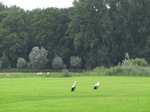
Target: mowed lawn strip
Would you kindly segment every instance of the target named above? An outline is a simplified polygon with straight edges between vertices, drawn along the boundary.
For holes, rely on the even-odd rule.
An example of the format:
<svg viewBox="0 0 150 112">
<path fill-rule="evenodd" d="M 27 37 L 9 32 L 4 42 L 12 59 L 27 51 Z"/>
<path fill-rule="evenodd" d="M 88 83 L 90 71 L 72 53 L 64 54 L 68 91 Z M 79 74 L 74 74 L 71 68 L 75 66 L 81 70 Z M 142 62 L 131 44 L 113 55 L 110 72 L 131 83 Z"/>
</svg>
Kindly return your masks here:
<svg viewBox="0 0 150 112">
<path fill-rule="evenodd" d="M 0 111 L 3 112 L 47 112 L 51 111 L 54 112 L 100 112 L 98 111 L 105 112 L 149 112 L 150 108 L 149 104 L 150 104 L 150 77 L 120 77 L 112 76 L 114 77 L 102 76 L 83 76 L 85 77 L 80 77 L 58 78 L 6 78 L 0 79 Z M 71 93 L 71 87 L 75 79 L 77 82 L 77 87 L 75 91 Z M 101 84 L 97 91 L 93 89 L 94 85 L 98 80 Z"/>
</svg>

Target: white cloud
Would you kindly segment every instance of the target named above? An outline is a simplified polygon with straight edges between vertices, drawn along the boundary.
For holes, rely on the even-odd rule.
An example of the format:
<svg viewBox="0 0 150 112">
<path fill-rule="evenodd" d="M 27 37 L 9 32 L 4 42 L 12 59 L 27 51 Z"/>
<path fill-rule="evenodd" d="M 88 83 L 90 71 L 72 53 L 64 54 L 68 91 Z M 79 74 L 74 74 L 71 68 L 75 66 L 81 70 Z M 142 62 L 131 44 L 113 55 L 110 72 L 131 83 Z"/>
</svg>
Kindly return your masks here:
<svg viewBox="0 0 150 112">
<path fill-rule="evenodd" d="M 18 6 L 26 10 L 31 10 L 37 8 L 43 8 L 52 7 L 65 8 L 70 7 L 72 6 L 72 2 L 75 0 L 1 0 L 0 2 L 1 2 L 5 5 L 9 6 L 14 5 Z"/>
</svg>

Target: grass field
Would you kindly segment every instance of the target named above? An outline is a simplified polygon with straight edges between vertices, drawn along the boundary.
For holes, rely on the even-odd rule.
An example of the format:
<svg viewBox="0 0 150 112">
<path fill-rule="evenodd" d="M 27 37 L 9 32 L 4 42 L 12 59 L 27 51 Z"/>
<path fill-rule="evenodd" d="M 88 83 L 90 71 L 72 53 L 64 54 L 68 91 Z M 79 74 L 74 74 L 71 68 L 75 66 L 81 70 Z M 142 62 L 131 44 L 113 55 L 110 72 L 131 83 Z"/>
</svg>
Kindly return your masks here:
<svg viewBox="0 0 150 112">
<path fill-rule="evenodd" d="M 150 77 L 134 77 L 112 76 L 113 77 L 107 76 L 84 76 L 80 77 L 58 78 L 53 77 L 45 78 L 0 78 L 0 112 L 150 112 Z M 75 79 L 77 82 L 77 87 L 75 91 L 71 93 L 70 89 Z M 93 90 L 93 85 L 99 80 L 101 84 L 98 90 Z"/>
</svg>

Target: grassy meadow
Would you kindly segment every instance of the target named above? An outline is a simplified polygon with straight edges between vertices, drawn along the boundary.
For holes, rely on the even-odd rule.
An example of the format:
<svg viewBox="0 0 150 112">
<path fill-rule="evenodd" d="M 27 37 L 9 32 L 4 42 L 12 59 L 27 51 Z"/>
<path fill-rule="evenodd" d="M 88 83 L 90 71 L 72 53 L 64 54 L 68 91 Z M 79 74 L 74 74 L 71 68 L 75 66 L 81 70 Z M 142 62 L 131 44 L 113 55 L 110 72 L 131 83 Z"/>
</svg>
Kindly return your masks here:
<svg viewBox="0 0 150 112">
<path fill-rule="evenodd" d="M 149 103 L 150 105 L 150 77 L 146 77 L 120 76 L 80 76 L 76 77 L 52 77 L 42 78 L 38 77 L 34 78 L 0 78 L 0 112 L 149 112 L 150 108 Z M 70 91 L 72 85 L 75 80 L 77 81 L 77 89 L 73 92 Z M 100 86 L 97 90 L 93 90 L 93 85 L 98 81 L 100 81 Z"/>
</svg>

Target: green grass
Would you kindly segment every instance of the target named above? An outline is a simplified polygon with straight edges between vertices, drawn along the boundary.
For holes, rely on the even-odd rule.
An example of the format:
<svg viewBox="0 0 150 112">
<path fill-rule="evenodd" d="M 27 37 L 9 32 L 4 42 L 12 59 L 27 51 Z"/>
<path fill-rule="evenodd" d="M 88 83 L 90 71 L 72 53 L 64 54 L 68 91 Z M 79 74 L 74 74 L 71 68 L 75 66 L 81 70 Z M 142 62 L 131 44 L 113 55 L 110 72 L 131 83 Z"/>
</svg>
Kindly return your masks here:
<svg viewBox="0 0 150 112">
<path fill-rule="evenodd" d="M 0 78 L 0 112 L 149 112 L 150 108 L 149 103 L 150 105 L 150 77 L 134 77 L 112 76 L 113 77 L 107 76 L 83 76 L 81 77 L 57 78 L 52 77 L 48 78 Z M 75 79 L 77 82 L 77 87 L 75 91 L 71 93 L 70 89 Z M 93 85 L 98 81 L 100 81 L 101 85 L 97 90 L 93 90 Z"/>
<path fill-rule="evenodd" d="M 84 73 L 78 73 L 68 72 L 68 74 L 66 74 L 70 76 L 66 76 L 67 75 L 63 72 L 50 72 L 49 76 L 48 74 L 47 76 L 47 72 L 41 72 L 44 74 L 40 75 L 37 75 L 37 72 L 26 73 L 25 71 L 25 73 L 23 72 L 12 73 L 14 72 L 10 73 L 0 73 L 0 78 L 42 78 L 57 77 L 68 77 L 73 75 L 74 76 L 80 76 Z"/>
</svg>

